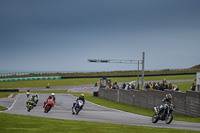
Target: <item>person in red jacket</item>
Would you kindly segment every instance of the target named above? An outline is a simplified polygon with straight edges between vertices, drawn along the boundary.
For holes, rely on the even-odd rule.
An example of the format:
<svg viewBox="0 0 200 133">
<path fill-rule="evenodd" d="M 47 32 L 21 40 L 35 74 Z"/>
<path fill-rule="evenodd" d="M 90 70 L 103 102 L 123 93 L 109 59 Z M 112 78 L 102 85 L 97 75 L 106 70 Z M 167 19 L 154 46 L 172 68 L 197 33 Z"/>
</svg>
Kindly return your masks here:
<svg viewBox="0 0 200 133">
<path fill-rule="evenodd" d="M 55 94 L 53 93 L 48 97 L 46 102 L 44 102 L 44 104 L 43 109 L 48 101 L 49 100 L 53 100 L 53 101 L 55 105 L 56 101 Z"/>
</svg>

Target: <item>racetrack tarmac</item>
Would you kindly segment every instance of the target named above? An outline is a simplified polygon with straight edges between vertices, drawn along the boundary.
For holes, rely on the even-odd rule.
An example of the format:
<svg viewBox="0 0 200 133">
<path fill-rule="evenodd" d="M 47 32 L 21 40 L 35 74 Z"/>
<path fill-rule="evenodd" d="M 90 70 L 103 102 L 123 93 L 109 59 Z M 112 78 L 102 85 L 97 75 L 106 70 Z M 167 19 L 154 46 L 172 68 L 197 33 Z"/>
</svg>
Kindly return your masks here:
<svg viewBox="0 0 200 133">
<path fill-rule="evenodd" d="M 130 125 L 145 126 L 152 127 L 169 128 L 182 129 L 195 130 L 200 131 L 200 123 L 195 123 L 178 121 L 174 121 L 173 120 L 171 124 L 165 124 L 165 122 L 163 121 L 158 121 L 158 123 L 154 124 L 151 121 L 151 117 L 144 116 L 126 112 L 108 108 L 97 105 L 90 102 L 86 101 L 86 103 L 83 110 L 77 115 L 72 115 L 71 109 L 72 105 L 72 104 L 76 99 L 77 98 L 69 94 L 56 94 L 56 102 L 55 106 L 51 109 L 49 113 L 44 113 L 43 104 L 46 99 L 50 94 L 39 94 L 39 101 L 37 106 L 33 108 L 34 109 L 29 112 L 27 112 L 26 106 L 26 102 L 28 99 L 26 98 L 26 94 L 19 94 L 13 104 L 5 113 L 15 114 L 28 115 L 44 117 L 62 119 L 69 120 L 88 121 L 93 122 L 110 123 L 119 124 Z"/>
</svg>

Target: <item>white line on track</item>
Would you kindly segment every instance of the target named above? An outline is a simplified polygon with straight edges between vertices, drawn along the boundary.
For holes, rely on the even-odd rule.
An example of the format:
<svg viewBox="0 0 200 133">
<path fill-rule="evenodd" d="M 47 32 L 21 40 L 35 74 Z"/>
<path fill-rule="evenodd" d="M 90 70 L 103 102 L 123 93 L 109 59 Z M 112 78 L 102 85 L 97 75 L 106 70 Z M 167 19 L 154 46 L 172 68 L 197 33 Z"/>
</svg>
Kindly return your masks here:
<svg viewBox="0 0 200 133">
<path fill-rule="evenodd" d="M 17 98 L 18 98 L 20 94 L 18 94 L 16 98 L 15 99 L 15 100 L 11 106 L 11 108 L 10 106 L 7 110 L 3 111 L 0 111 L 1 112 L 6 112 L 10 110 L 14 105 L 17 100 Z"/>
</svg>

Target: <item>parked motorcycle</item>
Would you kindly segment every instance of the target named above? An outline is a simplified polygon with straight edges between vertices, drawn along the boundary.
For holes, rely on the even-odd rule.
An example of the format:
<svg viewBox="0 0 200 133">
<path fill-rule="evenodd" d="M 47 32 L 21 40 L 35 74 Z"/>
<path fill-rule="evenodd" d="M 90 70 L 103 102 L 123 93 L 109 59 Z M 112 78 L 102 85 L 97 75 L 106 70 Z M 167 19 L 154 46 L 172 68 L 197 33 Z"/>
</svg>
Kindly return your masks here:
<svg viewBox="0 0 200 133">
<path fill-rule="evenodd" d="M 173 104 L 165 104 L 164 109 L 160 110 L 160 107 L 159 106 L 155 107 L 154 106 L 155 113 L 152 118 L 152 123 L 155 123 L 159 120 L 165 121 L 166 124 L 170 124 L 172 122 L 173 118 L 173 113 L 172 113 L 175 107 Z"/>
<path fill-rule="evenodd" d="M 73 116 L 74 114 L 78 115 L 78 114 L 81 110 L 83 108 L 83 104 L 84 105 L 82 100 L 77 100 L 76 104 L 75 104 L 73 108 L 72 106 L 72 112 Z"/>
<path fill-rule="evenodd" d="M 53 100 L 52 102 L 50 98 L 45 104 L 44 108 L 44 112 L 47 113 L 49 112 L 54 105 Z"/>
<path fill-rule="evenodd" d="M 29 100 L 25 103 L 27 104 L 26 108 L 27 106 L 27 110 L 29 113 L 31 109 L 32 110 L 34 106 L 34 102 L 30 100 Z"/>
</svg>

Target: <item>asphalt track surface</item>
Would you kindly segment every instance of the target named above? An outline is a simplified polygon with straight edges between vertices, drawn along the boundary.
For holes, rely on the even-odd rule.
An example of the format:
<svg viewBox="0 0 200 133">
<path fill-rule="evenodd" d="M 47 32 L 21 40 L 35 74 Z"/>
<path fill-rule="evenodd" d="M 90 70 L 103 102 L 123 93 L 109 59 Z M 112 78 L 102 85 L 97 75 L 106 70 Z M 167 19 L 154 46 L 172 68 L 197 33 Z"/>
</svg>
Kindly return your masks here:
<svg viewBox="0 0 200 133">
<path fill-rule="evenodd" d="M 48 94 L 38 94 L 39 96 L 39 101 L 37 106 L 33 108 L 34 109 L 29 112 L 27 112 L 26 106 L 26 102 L 28 99 L 25 94 L 20 94 L 18 95 L 17 95 L 12 105 L 11 106 L 5 113 L 15 114 L 28 115 L 44 117 L 62 119 L 68 120 L 87 121 L 93 122 L 110 123 L 118 124 L 131 125 L 143 126 L 152 127 L 167 128 L 182 129 L 195 130 L 200 131 L 200 123 L 194 123 L 178 121 L 174 121 L 173 120 L 171 124 L 165 124 L 165 122 L 163 121 L 158 121 L 158 123 L 154 124 L 151 121 L 151 117 L 144 116 L 112 109 L 100 106 L 87 101 L 85 105 L 83 110 L 78 114 L 80 115 L 72 115 L 72 111 L 71 110 L 72 104 L 76 99 L 77 98 L 69 94 L 56 94 L 56 102 L 55 106 L 51 109 L 49 113 L 44 113 L 43 104 L 44 100 L 50 95 Z M 0 103 L 1 104 L 2 103 L 2 99 L 1 98 Z"/>
</svg>

